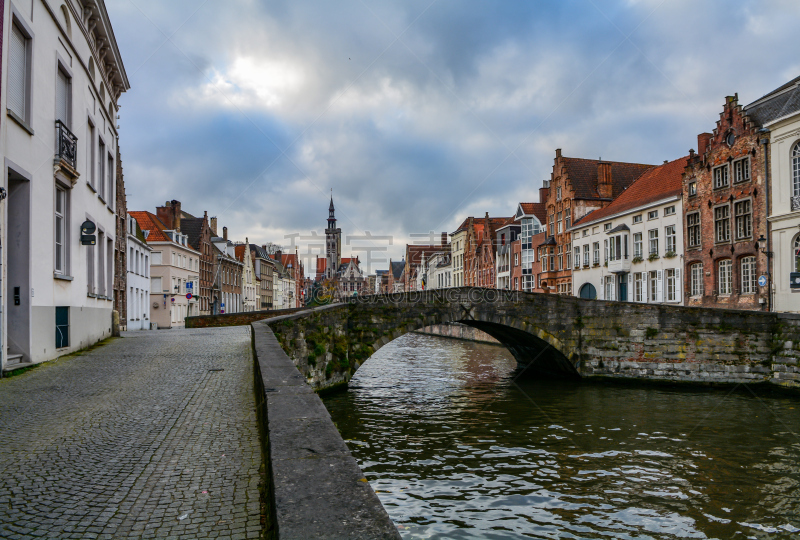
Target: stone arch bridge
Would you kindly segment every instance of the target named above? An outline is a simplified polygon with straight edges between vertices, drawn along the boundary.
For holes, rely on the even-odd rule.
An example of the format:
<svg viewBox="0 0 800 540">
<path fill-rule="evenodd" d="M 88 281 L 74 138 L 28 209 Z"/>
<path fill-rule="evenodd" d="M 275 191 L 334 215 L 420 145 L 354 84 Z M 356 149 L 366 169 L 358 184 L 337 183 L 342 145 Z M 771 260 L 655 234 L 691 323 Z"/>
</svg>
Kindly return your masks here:
<svg viewBox="0 0 800 540">
<path fill-rule="evenodd" d="M 297 311 L 257 323 L 268 325 L 292 360 L 314 389 L 321 390 L 347 383 L 358 368 L 379 348 L 404 334 L 431 325 L 459 322 L 485 331 L 507 347 L 520 366 L 533 376 L 566 378 L 605 377 L 705 383 L 772 383 L 800 389 L 800 317 L 794 315 L 591 300 L 547 294 L 474 288 L 455 288 L 440 290 L 359 297 L 347 303 Z M 269 311 L 252 315 L 252 320 L 270 317 Z"/>
</svg>

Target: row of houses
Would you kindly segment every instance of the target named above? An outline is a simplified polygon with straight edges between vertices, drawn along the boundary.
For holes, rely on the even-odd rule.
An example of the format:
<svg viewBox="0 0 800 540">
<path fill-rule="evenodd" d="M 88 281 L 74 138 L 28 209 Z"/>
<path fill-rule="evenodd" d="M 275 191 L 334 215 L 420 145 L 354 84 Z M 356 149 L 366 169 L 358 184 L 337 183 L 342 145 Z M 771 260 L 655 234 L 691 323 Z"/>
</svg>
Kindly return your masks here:
<svg viewBox="0 0 800 540">
<path fill-rule="evenodd" d="M 273 244 L 257 245 L 246 240 L 235 242 L 229 239 L 227 226 L 218 231 L 217 217 L 208 217 L 207 211 L 199 218 L 182 209 L 180 201 L 172 200 L 157 208 L 155 213 L 147 211 L 129 211 L 128 223 L 127 304 L 117 306 L 123 326 L 129 330 L 149 328 L 170 328 L 184 325 L 186 317 L 202 315 L 289 309 L 304 305 L 304 263 L 297 254 L 284 253 Z"/>
<path fill-rule="evenodd" d="M 391 262 L 389 270 L 380 274 L 382 292 L 465 286 L 485 287 L 560 294 L 607 300 L 769 311 L 800 312 L 800 278 L 800 76 L 745 106 L 739 104 L 738 95 L 727 96 L 713 130 L 697 135 L 696 147 L 682 157 L 668 159 L 659 165 L 568 157 L 557 148 L 550 178 L 542 182 L 537 203 L 519 203 L 512 217 L 467 217 L 453 233 L 444 234 L 439 244 L 407 245 L 403 262 Z"/>
</svg>

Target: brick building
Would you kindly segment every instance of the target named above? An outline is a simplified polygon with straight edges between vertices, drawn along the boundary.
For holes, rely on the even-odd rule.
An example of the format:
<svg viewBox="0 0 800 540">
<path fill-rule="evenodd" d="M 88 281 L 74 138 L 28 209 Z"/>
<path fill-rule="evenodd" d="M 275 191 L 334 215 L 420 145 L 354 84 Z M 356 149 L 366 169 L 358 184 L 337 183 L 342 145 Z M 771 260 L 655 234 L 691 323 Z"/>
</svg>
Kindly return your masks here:
<svg viewBox="0 0 800 540">
<path fill-rule="evenodd" d="M 198 297 L 199 310 L 201 314 L 211 314 L 211 293 L 213 265 L 213 258 L 211 238 L 217 235 L 212 229 L 207 212 L 200 218 L 195 217 L 182 210 L 181 215 L 181 227 L 188 238 L 191 246 L 200 253 L 199 290 L 195 293 Z"/>
<path fill-rule="evenodd" d="M 760 142 L 759 126 L 746 115 L 738 101 L 738 95 L 726 97 L 722 112 L 713 133 L 698 134 L 698 153 L 692 152 L 683 176 L 682 196 L 684 212 L 685 270 L 684 292 L 686 305 L 756 310 L 768 308 L 767 288 L 758 286 L 758 276 L 767 273 L 766 245 L 759 244 L 759 237 L 768 235 L 767 220 L 764 149 Z"/>
<path fill-rule="evenodd" d="M 650 165 L 574 158 L 562 156 L 561 149 L 557 149 L 550 182 L 544 182 L 544 188 L 550 188 L 546 198 L 547 207 L 546 240 L 538 247 L 543 266 L 538 279 L 537 288 L 567 295 L 572 295 L 571 234 L 568 232 L 573 223 L 594 210 L 604 208 L 647 170 L 654 166 Z"/>
<path fill-rule="evenodd" d="M 120 325 L 125 326 L 127 319 L 127 224 L 128 216 L 120 151 L 117 144 L 116 155 L 116 191 L 115 195 L 116 203 L 116 239 L 114 247 L 114 270 L 113 293 L 114 308 L 118 314 Z"/>
</svg>

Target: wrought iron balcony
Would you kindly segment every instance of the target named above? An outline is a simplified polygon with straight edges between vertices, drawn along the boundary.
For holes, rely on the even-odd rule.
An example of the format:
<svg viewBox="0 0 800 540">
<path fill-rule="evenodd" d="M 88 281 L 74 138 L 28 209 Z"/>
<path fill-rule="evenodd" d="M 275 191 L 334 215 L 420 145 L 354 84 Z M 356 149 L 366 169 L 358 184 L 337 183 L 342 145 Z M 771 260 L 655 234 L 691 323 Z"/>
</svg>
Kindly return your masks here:
<svg viewBox="0 0 800 540">
<path fill-rule="evenodd" d="M 792 196 L 791 199 L 791 211 L 800 210 L 800 196 Z"/>
<path fill-rule="evenodd" d="M 69 166 L 73 171 L 77 172 L 77 138 L 60 120 L 56 120 L 55 124 L 56 134 L 56 160 Z"/>
</svg>

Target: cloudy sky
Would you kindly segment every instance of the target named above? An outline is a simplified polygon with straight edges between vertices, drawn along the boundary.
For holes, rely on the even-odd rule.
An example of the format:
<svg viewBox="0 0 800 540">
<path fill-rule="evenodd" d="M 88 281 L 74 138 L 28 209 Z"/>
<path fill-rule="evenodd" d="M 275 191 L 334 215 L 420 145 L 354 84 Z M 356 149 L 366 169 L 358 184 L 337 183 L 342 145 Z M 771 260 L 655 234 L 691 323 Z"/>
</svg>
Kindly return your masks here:
<svg viewBox="0 0 800 540">
<path fill-rule="evenodd" d="M 681 156 L 696 146 L 696 134 L 712 130 L 726 96 L 737 92 L 744 105 L 800 74 L 799 36 L 800 2 L 789 0 L 478 1 L 434 0 L 377 1 L 237 0 L 105 0 L 132 87 L 121 99 L 120 141 L 130 210 L 151 210 L 168 199 L 178 199 L 189 213 L 216 215 L 234 239 L 291 244 L 285 235 L 323 233 L 331 187 L 343 235 L 373 235 L 372 241 L 352 239 L 343 256 L 375 247 L 388 250 L 372 256 L 399 259 L 412 234 L 453 230 L 468 215 L 511 216 L 519 201 L 536 201 L 541 181 L 549 178 L 556 147 L 571 156 L 658 164 Z"/>
</svg>

